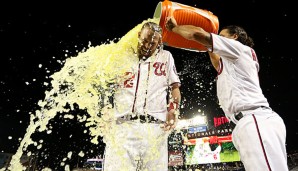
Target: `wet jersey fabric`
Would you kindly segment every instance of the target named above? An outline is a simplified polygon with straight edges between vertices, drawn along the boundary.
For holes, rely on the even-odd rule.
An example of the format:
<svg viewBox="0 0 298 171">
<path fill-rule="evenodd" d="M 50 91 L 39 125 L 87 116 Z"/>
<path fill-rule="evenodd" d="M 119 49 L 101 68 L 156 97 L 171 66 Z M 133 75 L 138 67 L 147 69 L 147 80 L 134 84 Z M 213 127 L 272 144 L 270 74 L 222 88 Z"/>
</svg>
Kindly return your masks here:
<svg viewBox="0 0 298 171">
<path fill-rule="evenodd" d="M 162 130 L 159 124 L 149 123 L 142 123 L 135 121 L 128 121 L 119 119 L 117 123 L 113 129 L 114 133 L 109 136 L 116 136 L 114 137 L 109 137 L 109 140 L 115 140 L 115 141 L 107 143 L 105 151 L 105 159 L 104 170 L 107 171 L 143 171 L 147 170 L 154 171 L 168 171 L 168 143 L 167 138 L 169 133 Z"/>
<path fill-rule="evenodd" d="M 176 69 L 172 55 L 169 51 L 163 50 L 153 56 L 152 56 L 145 60 L 136 60 L 131 69 L 124 73 L 125 77 L 123 83 L 117 91 L 114 96 L 115 101 L 116 117 L 133 114 L 138 115 L 146 115 L 148 114 L 160 120 L 165 121 L 167 112 L 167 95 L 169 86 L 175 83 L 180 82 Z"/>
</svg>

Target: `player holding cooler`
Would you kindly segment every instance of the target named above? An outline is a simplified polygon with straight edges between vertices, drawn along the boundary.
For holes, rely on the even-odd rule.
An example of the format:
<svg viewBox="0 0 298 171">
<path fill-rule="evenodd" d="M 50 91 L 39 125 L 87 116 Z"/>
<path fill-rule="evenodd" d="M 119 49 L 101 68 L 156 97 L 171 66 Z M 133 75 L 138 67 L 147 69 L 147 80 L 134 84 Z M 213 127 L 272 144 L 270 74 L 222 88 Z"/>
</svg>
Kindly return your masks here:
<svg viewBox="0 0 298 171">
<path fill-rule="evenodd" d="M 267 100 L 263 94 L 260 86 L 258 74 L 259 68 L 259 64 L 256 53 L 252 47 L 254 45 L 253 41 L 247 34 L 245 30 L 241 27 L 233 25 L 223 27 L 219 34 L 210 33 L 199 27 L 191 25 L 178 25 L 174 17 L 167 18 L 166 27 L 169 31 L 176 33 L 189 40 L 196 41 L 207 48 L 212 63 L 217 72 L 217 94 L 220 106 L 229 120 L 236 125 L 233 131 L 232 136 L 233 142 L 240 154 L 240 158 L 244 165 L 246 171 L 288 171 L 286 148 L 285 144 L 286 138 L 286 128 L 282 118 L 275 112 L 271 109 Z"/>
</svg>

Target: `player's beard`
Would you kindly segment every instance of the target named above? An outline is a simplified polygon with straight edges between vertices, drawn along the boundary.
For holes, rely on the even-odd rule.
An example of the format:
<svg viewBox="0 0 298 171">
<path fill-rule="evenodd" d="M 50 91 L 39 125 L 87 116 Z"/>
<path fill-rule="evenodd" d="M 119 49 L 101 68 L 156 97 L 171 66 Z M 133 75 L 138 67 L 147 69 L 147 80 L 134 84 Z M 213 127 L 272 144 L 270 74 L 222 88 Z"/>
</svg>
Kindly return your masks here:
<svg viewBox="0 0 298 171">
<path fill-rule="evenodd" d="M 154 51 L 153 49 L 145 50 L 140 48 L 138 52 L 138 56 L 140 60 L 141 59 L 145 60 L 150 57 L 157 54 L 159 51 L 158 47 L 157 49 L 156 47 Z"/>
</svg>

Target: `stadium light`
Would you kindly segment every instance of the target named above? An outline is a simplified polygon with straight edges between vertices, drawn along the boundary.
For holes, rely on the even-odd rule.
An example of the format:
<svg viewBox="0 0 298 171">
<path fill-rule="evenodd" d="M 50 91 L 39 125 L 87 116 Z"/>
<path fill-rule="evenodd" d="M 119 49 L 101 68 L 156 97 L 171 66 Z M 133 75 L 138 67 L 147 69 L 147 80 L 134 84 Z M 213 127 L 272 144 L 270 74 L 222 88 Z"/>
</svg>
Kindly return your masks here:
<svg viewBox="0 0 298 171">
<path fill-rule="evenodd" d="M 206 125 L 207 123 L 207 121 L 206 116 L 199 115 L 193 118 L 192 119 L 192 125 Z"/>
<path fill-rule="evenodd" d="M 178 122 L 176 126 L 176 129 L 179 129 L 186 128 L 190 125 L 189 124 L 187 120 L 178 120 Z"/>
</svg>

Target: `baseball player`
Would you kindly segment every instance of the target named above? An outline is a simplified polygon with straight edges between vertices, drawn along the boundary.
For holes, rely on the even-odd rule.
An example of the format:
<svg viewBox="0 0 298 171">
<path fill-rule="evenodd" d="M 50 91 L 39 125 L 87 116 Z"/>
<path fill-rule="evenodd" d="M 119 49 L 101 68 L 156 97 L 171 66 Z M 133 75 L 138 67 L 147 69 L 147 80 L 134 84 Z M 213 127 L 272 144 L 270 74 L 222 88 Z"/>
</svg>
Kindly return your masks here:
<svg viewBox="0 0 298 171">
<path fill-rule="evenodd" d="M 259 65 L 256 53 L 252 48 L 253 44 L 253 40 L 249 37 L 244 29 L 238 26 L 228 26 L 223 28 L 218 35 L 206 32 L 203 28 L 190 25 L 177 25 L 176 20 L 172 17 L 168 17 L 166 24 L 166 28 L 171 31 L 180 35 L 187 39 L 196 41 L 207 47 L 211 62 L 218 73 L 217 80 L 217 95 L 219 100 L 219 104 L 230 121 L 236 124 L 232 134 L 233 143 L 239 152 L 246 171 L 288 171 L 286 148 L 285 144 L 286 138 L 286 129 L 282 118 L 270 108 L 267 100 L 264 96 L 260 87 L 258 73 L 259 69 Z"/>
<path fill-rule="evenodd" d="M 168 51 L 162 48 L 162 30 L 159 25 L 153 22 L 146 22 L 138 34 L 138 42 L 137 51 L 133 55 L 137 56 L 134 61 L 130 69 L 124 74 L 124 78 L 122 84 L 117 89 L 114 94 L 114 109 L 117 120 L 111 134 L 105 138 L 106 147 L 105 152 L 104 170 L 109 171 L 124 170 L 131 171 L 133 170 L 168 171 L 168 136 L 173 128 L 175 128 L 177 121 L 177 114 L 181 97 L 180 90 L 180 81 L 177 74 L 172 54 Z"/>
</svg>

